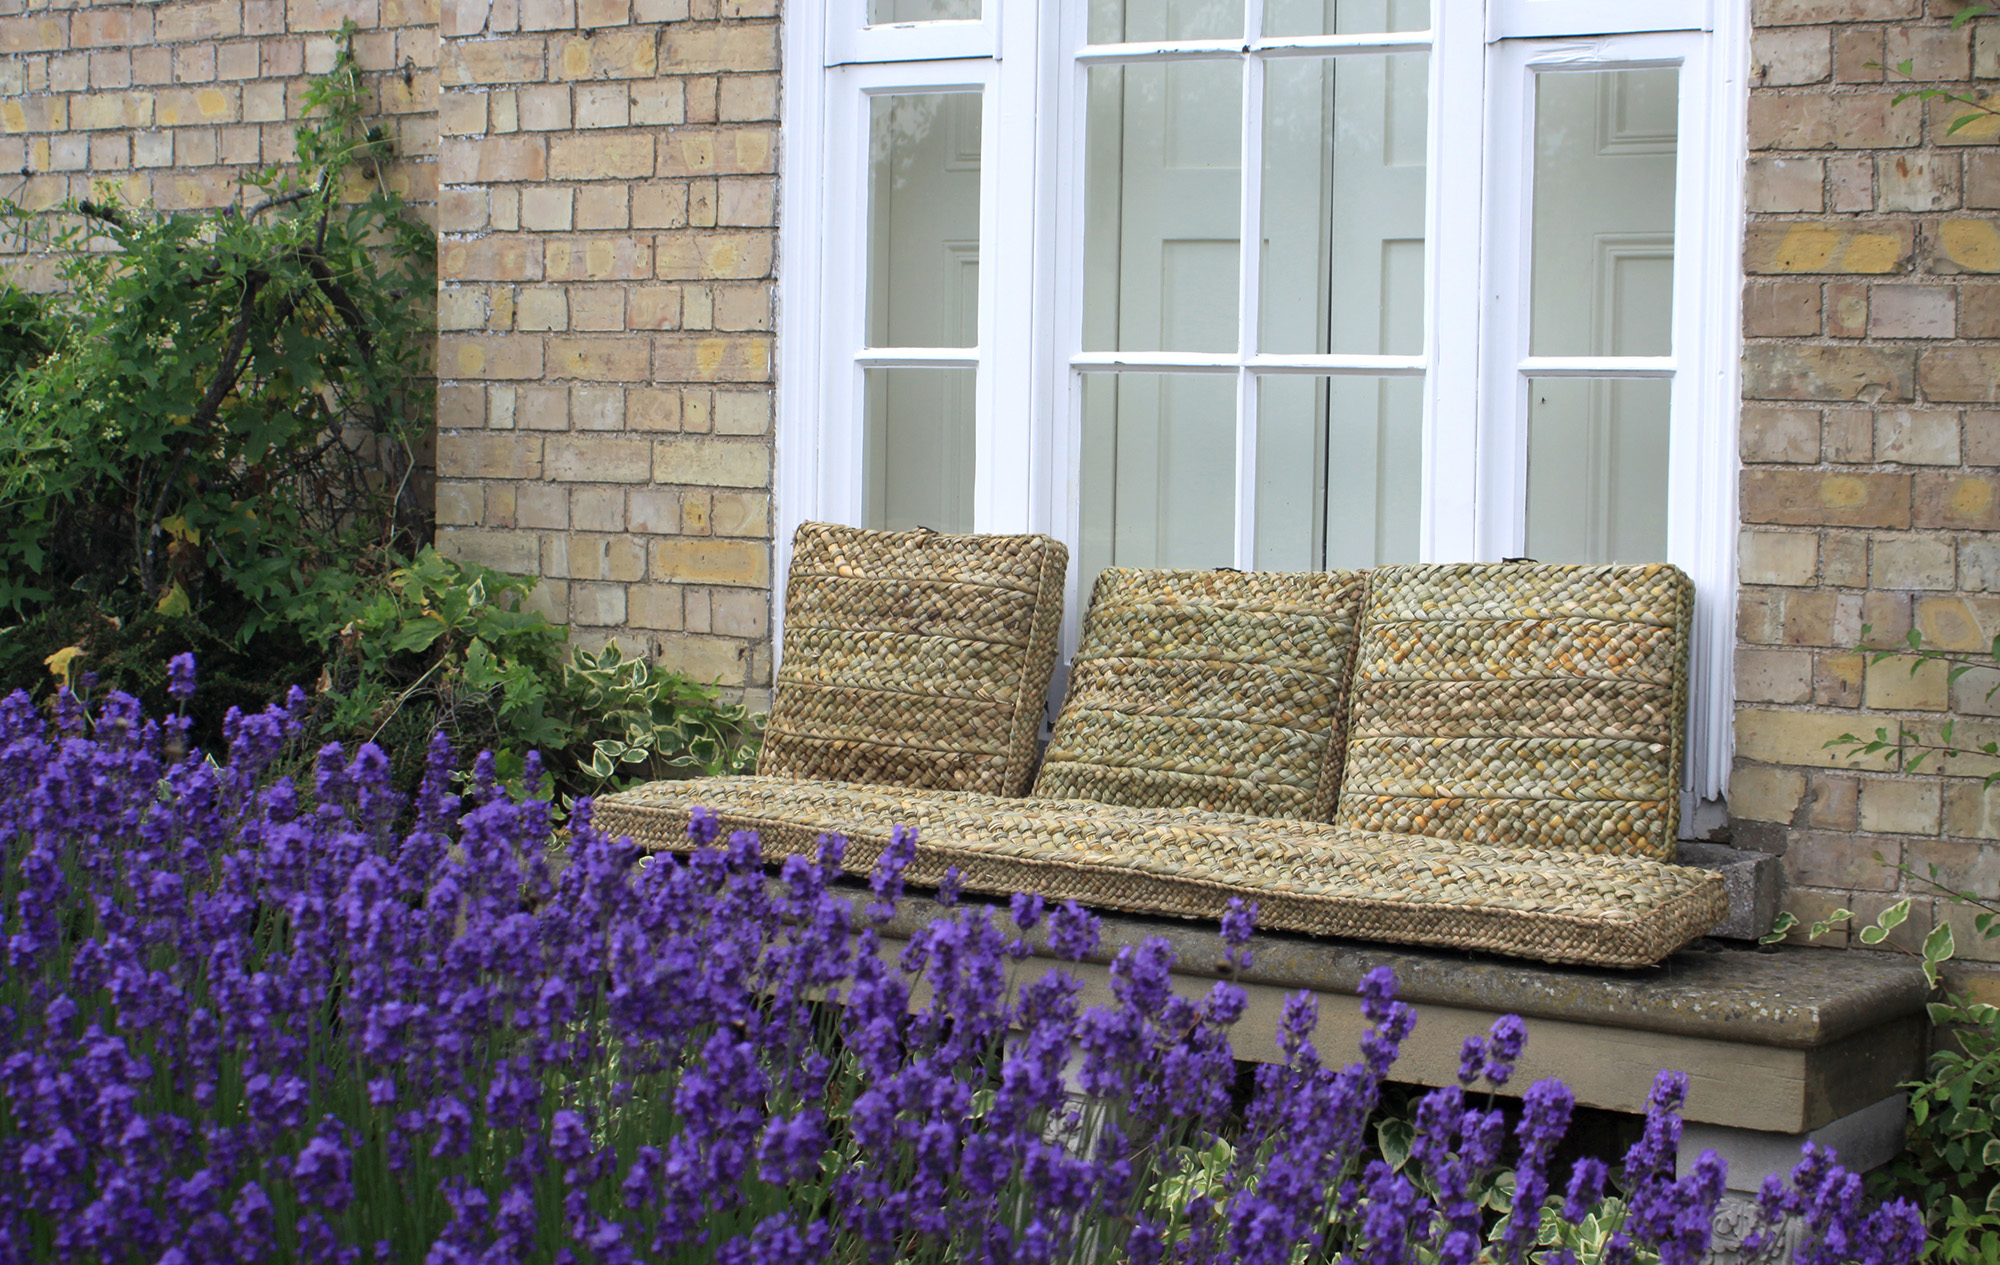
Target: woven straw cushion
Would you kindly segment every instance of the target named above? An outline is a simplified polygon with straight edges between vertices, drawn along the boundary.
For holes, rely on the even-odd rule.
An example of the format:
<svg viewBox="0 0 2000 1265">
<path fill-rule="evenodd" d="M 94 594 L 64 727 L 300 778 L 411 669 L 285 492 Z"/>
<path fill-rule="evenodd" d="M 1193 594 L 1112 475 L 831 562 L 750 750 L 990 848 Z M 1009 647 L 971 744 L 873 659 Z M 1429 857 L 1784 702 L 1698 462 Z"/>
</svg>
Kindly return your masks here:
<svg viewBox="0 0 2000 1265">
<path fill-rule="evenodd" d="M 1685 575 L 1672 566 L 1467 565 L 1388 566 L 1371 572 L 1352 692 L 1346 768 L 1336 822 L 1345 826 L 1542 850 L 1672 859 L 1674 855 L 1686 710 L 1687 658 L 1694 589 Z"/>
<path fill-rule="evenodd" d="M 797 531 L 787 589 L 784 652 L 758 770 L 766 775 L 1019 795 L 1027 790 L 1055 657 L 1067 563 L 1067 547 L 1045 535 L 965 536 L 918 531 L 885 533 L 810 522 Z"/>
<path fill-rule="evenodd" d="M 1076 799 L 1131 806 L 1204 808 L 1274 818 L 1323 821 L 1333 816 L 1339 785 L 1345 688 L 1364 585 L 1361 573 L 1256 573 L 1112 569 L 1102 572 L 1096 583 L 1064 704 L 1033 792 L 1039 798 Z"/>
<path fill-rule="evenodd" d="M 1216 918 L 1235 894 L 1257 901 L 1260 926 L 1271 929 L 1493 952 L 1548 961 L 1623 967 L 1651 965 L 1716 925 L 1728 911 L 1723 882 L 1716 873 L 1630 858 L 1525 854 L 1519 849 L 1441 843 L 1433 839 L 1229 814 L 748 778 L 723 778 L 655 783 L 597 801 L 597 824 L 650 850 L 686 849 L 689 808 L 699 804 L 717 813 L 726 830 L 758 830 L 767 857 L 813 853 L 823 832 L 847 835 L 846 869 L 866 874 L 900 823 L 919 830 L 918 856 L 906 873 L 911 882 L 935 884 L 955 865 L 969 890 L 997 893 L 1029 890 L 1110 910 Z"/>
</svg>

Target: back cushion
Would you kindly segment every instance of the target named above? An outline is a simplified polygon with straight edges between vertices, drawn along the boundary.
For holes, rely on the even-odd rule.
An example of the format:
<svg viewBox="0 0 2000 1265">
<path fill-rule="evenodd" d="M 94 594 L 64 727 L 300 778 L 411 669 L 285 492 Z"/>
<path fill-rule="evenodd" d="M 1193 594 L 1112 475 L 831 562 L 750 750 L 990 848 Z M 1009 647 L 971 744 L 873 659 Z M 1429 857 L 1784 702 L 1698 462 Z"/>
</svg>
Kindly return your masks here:
<svg viewBox="0 0 2000 1265">
<path fill-rule="evenodd" d="M 761 775 L 1012 795 L 1024 794 L 1033 772 L 1036 743 L 1055 660 L 1067 563 L 1067 547 L 1048 536 L 945 535 L 926 531 L 881 532 L 810 522 L 796 532 L 787 589 L 783 657 L 758 770 Z"/>
<path fill-rule="evenodd" d="M 1337 822 L 1361 828 L 1541 850 L 1673 859 L 1679 803 L 1693 588 L 1685 574 L 1670 566 L 1468 564 L 1382 567 L 1372 572 L 1355 673 L 1347 763 Z"/>
<path fill-rule="evenodd" d="M 1200 808 L 1278 818 L 1324 821 L 1334 809 L 1339 789 L 1345 687 L 1363 591 L 1362 573 L 1254 573 L 1112 569 L 1103 571 L 1096 582 L 1064 705 L 1034 789 L 1038 797 L 1087 800 L 1118 805 Z"/>
</svg>

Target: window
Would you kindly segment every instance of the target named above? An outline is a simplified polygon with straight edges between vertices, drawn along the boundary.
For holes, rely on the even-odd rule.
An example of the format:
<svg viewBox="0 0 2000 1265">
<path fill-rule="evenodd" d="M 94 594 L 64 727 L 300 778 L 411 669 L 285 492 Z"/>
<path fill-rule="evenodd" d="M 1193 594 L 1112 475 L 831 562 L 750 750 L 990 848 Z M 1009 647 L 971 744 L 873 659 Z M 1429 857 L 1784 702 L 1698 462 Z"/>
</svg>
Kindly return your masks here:
<svg viewBox="0 0 2000 1265">
<path fill-rule="evenodd" d="M 825 0 L 788 7 L 779 456 L 781 521 L 825 518 L 871 526 L 1053 533 L 1072 547 L 1069 645 L 1096 572 L 1106 565 L 1322 569 L 1416 560 L 1674 561 L 1696 578 L 1699 596 L 1689 787 L 1701 799 L 1719 795 L 1728 764 L 1735 519 L 1734 415 L 1746 0 L 829 0 Z"/>
</svg>

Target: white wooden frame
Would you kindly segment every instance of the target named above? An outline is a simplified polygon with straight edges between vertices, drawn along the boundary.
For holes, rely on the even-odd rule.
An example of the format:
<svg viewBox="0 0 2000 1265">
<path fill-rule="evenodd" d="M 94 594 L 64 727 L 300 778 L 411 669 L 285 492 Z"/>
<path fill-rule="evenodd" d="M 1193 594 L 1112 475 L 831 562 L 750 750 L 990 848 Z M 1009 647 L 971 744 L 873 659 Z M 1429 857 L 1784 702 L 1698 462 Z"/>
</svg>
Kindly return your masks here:
<svg viewBox="0 0 2000 1265">
<path fill-rule="evenodd" d="M 981 20 L 864 27 L 865 0 L 786 5 L 783 181 L 781 185 L 776 508 L 778 575 L 787 573 L 791 530 L 810 518 L 860 521 L 860 372 L 873 365 L 977 362 L 975 525 L 979 531 L 1041 531 L 1078 541 L 1082 375 L 1123 369 L 1234 374 L 1239 381 L 1234 558 L 1247 568 L 1254 560 L 1257 379 L 1274 373 L 1425 377 L 1421 557 L 1438 562 L 1518 555 L 1500 524 L 1520 498 L 1500 491 L 1508 451 L 1493 427 L 1526 433 L 1521 401 L 1495 397 L 1496 381 L 1519 387 L 1524 359 L 1492 344 L 1490 300 L 1505 256 L 1494 234 L 1524 232 L 1521 85 L 1552 58 L 1683 64 L 1682 159 L 1678 178 L 1675 353 L 1663 363 L 1526 363 L 1532 372 L 1675 377 L 1669 556 L 1697 579 L 1688 787 L 1690 801 L 1718 797 L 1726 783 L 1731 749 L 1735 569 L 1740 261 L 1750 0 L 1433 0 L 1430 33 L 1087 46 L 1083 5 L 1072 0 L 985 0 Z M 1081 345 L 1083 86 L 1088 66 L 1194 56 L 1244 61 L 1243 242 L 1257 241 L 1262 188 L 1248 167 L 1261 142 L 1262 67 L 1267 58 L 1412 51 L 1425 46 L 1431 55 L 1426 277 L 1429 323 L 1421 356 L 1265 356 L 1256 352 L 1257 251 L 1240 252 L 1240 355 L 1083 352 Z M 866 96 L 899 88 L 976 87 L 985 95 L 978 348 L 869 350 L 860 346 L 866 188 Z M 1073 648 L 1085 597 L 1071 576 L 1063 646 Z"/>
</svg>

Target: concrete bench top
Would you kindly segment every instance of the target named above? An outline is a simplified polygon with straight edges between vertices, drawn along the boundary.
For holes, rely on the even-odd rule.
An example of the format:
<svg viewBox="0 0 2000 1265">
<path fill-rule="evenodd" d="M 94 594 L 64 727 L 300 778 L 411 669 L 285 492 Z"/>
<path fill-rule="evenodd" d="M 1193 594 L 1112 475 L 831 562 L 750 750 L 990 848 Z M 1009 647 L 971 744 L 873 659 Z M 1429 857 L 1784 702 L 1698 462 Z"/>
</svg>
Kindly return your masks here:
<svg viewBox="0 0 2000 1265">
<path fill-rule="evenodd" d="M 1567 1081 L 1584 1104 L 1629 1112 L 1641 1109 L 1652 1075 L 1664 1066 L 1690 1074 L 1689 1120 L 1791 1134 L 1817 1129 L 1893 1095 L 1899 1082 L 1920 1074 L 1928 1040 L 1923 1010 L 1929 995 L 1921 969 L 1906 955 L 1790 946 L 1768 950 L 1716 941 L 1700 941 L 1657 967 L 1635 971 L 1553 966 L 1494 957 L 1275 933 L 1254 936 L 1252 968 L 1241 978 L 1252 999 L 1235 1037 L 1239 1057 L 1260 1061 L 1278 1058 L 1271 1036 L 1283 996 L 1304 988 L 1321 996 L 1320 1048 L 1331 1062 L 1347 1059 L 1364 1025 L 1354 995 L 1361 977 L 1380 964 L 1395 968 L 1402 999 L 1417 1006 L 1419 1023 L 1395 1077 L 1440 1085 L 1456 1075 L 1458 1043 L 1506 1012 L 1528 1019 L 1529 1045 L 1518 1083 L 1553 1074 Z M 1198 991 L 1219 972 L 1220 943 L 1213 923 L 1116 915 L 1103 917 L 1101 951 L 1078 969 L 1089 1001 L 1109 996 L 1103 970 L 1121 948 L 1158 935 L 1173 943 L 1188 991 Z M 912 892 L 885 933 L 902 939 L 944 911 L 934 902 Z M 1003 905 L 995 910 L 1003 927 L 1012 928 Z"/>
</svg>

